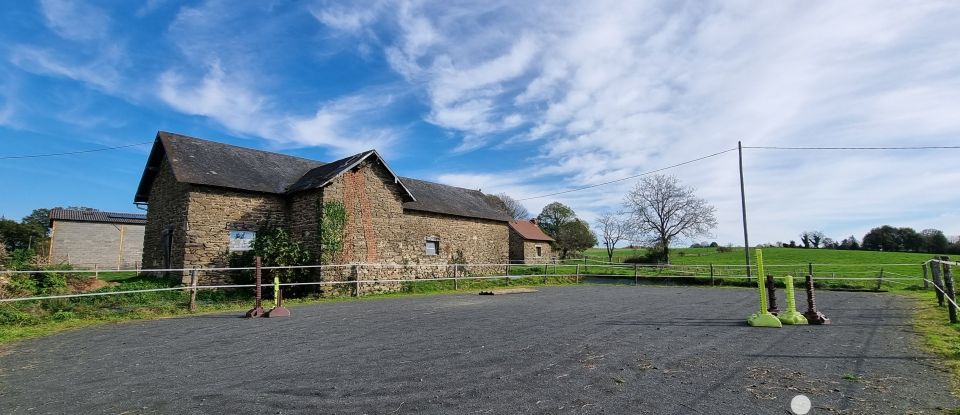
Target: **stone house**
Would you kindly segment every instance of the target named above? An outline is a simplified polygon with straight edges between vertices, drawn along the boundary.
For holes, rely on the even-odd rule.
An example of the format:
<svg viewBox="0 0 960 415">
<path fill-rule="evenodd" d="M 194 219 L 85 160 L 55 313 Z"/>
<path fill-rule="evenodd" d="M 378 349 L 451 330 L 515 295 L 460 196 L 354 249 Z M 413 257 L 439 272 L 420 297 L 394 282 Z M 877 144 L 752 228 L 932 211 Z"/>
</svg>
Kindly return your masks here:
<svg viewBox="0 0 960 415">
<path fill-rule="evenodd" d="M 140 263 L 142 253 L 146 215 L 142 214 L 72 210 L 56 208 L 50 211 L 49 218 L 50 235 L 49 248 L 49 262 L 54 263 L 69 263 L 79 268 L 122 269 L 133 269 Z"/>
<path fill-rule="evenodd" d="M 332 201 L 341 203 L 346 213 L 341 249 L 331 262 L 341 264 L 420 264 L 441 265 L 455 262 L 503 264 L 508 260 L 508 224 L 510 218 L 500 200 L 477 191 L 398 176 L 374 149 L 328 163 L 220 143 L 161 131 L 157 135 L 135 197 L 135 204 L 148 206 L 143 255 L 144 268 L 179 268 L 225 266 L 233 253 L 249 249 L 249 240 L 255 238 L 257 229 L 267 221 L 279 223 L 317 257 L 321 248 L 317 236 L 320 217 L 317 207 Z"/>
<path fill-rule="evenodd" d="M 530 220 L 516 220 L 509 223 L 510 232 L 509 251 L 510 261 L 513 263 L 539 263 L 552 262 L 554 258 L 551 245 L 555 240 L 544 233 L 533 218 Z"/>
</svg>

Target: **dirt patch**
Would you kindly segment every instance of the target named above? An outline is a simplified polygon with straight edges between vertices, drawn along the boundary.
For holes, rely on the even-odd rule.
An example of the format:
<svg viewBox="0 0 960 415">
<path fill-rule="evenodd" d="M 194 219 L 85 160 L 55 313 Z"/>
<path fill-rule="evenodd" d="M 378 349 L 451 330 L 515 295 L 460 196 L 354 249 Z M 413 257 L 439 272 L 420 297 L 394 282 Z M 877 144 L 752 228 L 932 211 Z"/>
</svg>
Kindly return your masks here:
<svg viewBox="0 0 960 415">
<path fill-rule="evenodd" d="M 81 277 L 69 279 L 67 283 L 69 291 L 72 293 L 84 293 L 93 291 L 110 286 L 117 286 L 118 283 L 100 280 L 95 277 Z"/>
</svg>

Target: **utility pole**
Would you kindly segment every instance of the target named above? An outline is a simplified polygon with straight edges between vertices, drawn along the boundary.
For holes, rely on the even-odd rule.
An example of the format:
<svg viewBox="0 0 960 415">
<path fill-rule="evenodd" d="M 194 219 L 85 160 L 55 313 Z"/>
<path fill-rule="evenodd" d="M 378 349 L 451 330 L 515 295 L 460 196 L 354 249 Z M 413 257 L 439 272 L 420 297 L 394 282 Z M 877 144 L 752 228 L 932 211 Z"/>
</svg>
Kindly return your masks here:
<svg viewBox="0 0 960 415">
<path fill-rule="evenodd" d="M 751 280 L 750 258 L 749 250 L 749 246 L 746 209 L 745 200 L 742 151 L 742 143 L 738 141 L 739 170 L 741 197 L 742 216 L 743 222 L 744 244 L 744 250 L 747 282 Z M 764 276 L 759 276 L 757 277 L 761 278 Z"/>
</svg>

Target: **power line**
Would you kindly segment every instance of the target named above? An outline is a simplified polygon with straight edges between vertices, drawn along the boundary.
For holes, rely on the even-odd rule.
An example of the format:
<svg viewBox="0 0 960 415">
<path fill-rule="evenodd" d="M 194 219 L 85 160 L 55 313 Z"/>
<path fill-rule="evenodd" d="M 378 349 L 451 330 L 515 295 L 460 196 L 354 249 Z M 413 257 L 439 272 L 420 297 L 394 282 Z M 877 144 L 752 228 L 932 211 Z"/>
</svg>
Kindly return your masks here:
<svg viewBox="0 0 960 415">
<path fill-rule="evenodd" d="M 0 157 L 0 160 L 15 159 L 21 159 L 34 158 L 47 157 L 71 155 L 88 153 L 97 152 L 120 149 L 144 145 L 153 143 L 153 141 L 146 142 L 132 144 L 119 146 L 77 151 L 58 153 L 24 155 L 6 156 Z"/>
<path fill-rule="evenodd" d="M 855 150 L 918 150 L 941 149 L 960 149 L 960 146 L 916 146 L 894 147 L 795 147 L 773 146 L 742 146 L 746 149 L 785 150 Z"/>
<path fill-rule="evenodd" d="M 715 153 L 664 167 L 634 175 L 601 183 L 573 189 L 547 194 L 519 199 L 517 201 L 522 201 L 535 199 L 574 192 L 606 185 L 632 179 L 651 174 L 681 166 L 717 156 L 733 151 L 737 150 L 737 148 L 732 148 Z"/>
</svg>

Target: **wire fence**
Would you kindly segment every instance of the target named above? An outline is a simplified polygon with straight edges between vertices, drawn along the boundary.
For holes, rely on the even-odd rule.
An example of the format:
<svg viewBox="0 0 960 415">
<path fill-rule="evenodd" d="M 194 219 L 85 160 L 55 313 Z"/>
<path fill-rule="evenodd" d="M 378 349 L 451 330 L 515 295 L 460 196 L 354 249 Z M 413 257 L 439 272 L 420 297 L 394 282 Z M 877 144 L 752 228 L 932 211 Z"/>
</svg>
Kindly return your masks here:
<svg viewBox="0 0 960 415">
<path fill-rule="evenodd" d="M 276 286 L 284 298 L 299 301 L 322 297 L 371 295 L 388 293 L 480 290 L 531 285 L 597 283 L 641 286 L 652 284 L 757 287 L 757 266 L 752 266 L 748 275 L 744 265 L 715 264 L 685 265 L 614 263 L 579 259 L 535 264 L 498 263 L 480 264 L 334 264 L 328 265 L 211 267 L 110 270 L 46 270 L 0 271 L 0 325 L 29 325 L 56 318 L 110 318 L 122 315 L 138 315 L 156 309 L 175 314 L 193 311 L 199 306 L 209 310 L 245 308 L 253 302 L 257 285 L 255 276 L 261 274 L 261 289 L 264 299 L 275 299 L 272 281 L 278 279 Z M 786 274 L 798 277 L 810 275 L 817 289 L 864 290 L 876 291 L 933 289 L 954 315 L 956 306 L 952 285 L 952 270 L 958 262 L 933 259 L 922 264 L 765 264 L 765 270 L 782 288 Z M 66 279 L 66 288 L 52 289 L 40 283 L 57 278 Z M 33 290 L 16 290 L 24 281 L 34 283 Z M 76 282 L 101 284 L 75 286 Z M 801 277 L 793 282 L 802 287 Z"/>
</svg>

